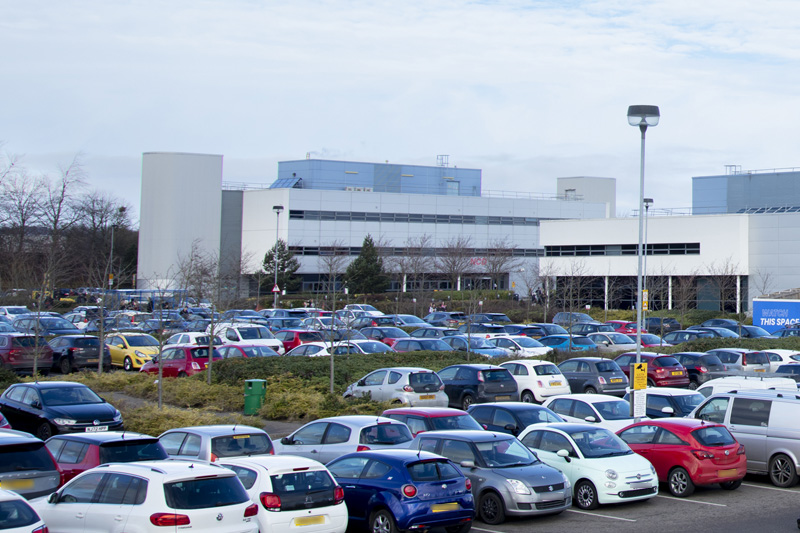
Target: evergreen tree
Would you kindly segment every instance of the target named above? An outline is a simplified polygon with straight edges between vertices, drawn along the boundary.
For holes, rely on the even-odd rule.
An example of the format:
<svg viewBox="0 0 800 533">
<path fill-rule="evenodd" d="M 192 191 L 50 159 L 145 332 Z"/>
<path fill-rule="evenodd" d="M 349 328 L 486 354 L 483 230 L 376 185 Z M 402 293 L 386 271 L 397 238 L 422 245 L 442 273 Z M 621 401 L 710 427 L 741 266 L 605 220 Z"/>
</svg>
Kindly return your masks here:
<svg viewBox="0 0 800 533">
<path fill-rule="evenodd" d="M 371 236 L 367 235 L 364 240 L 361 249 L 360 255 L 348 266 L 345 276 L 349 290 L 354 294 L 377 293 L 383 292 L 389 287 L 390 281 L 384 270 L 383 261 L 378 253 Z"/>
<path fill-rule="evenodd" d="M 302 281 L 300 276 L 295 275 L 296 271 L 300 268 L 300 263 L 289 250 L 285 242 L 280 238 L 276 245 L 266 253 L 262 264 L 264 273 L 261 282 L 262 291 L 270 292 L 274 284 L 275 277 L 275 255 L 277 247 L 278 267 L 278 275 L 277 280 L 279 288 L 288 292 L 296 292 L 300 290 Z"/>
</svg>

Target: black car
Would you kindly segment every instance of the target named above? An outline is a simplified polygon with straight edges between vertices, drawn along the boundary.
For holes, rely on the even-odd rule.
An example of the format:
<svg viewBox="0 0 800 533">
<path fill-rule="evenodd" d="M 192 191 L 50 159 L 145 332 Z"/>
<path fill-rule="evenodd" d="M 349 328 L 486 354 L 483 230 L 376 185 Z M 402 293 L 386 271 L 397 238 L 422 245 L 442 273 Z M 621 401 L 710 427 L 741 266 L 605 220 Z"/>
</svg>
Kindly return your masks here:
<svg viewBox="0 0 800 533">
<path fill-rule="evenodd" d="M 700 352 L 681 352 L 672 354 L 686 369 L 690 379 L 689 389 L 696 389 L 705 382 L 722 376 L 726 369 L 724 365 L 717 355 Z"/>
<path fill-rule="evenodd" d="M 736 326 L 719 326 L 728 329 L 737 334 L 742 338 L 761 338 L 768 337 L 772 334 L 759 326 L 737 324 Z"/>
<path fill-rule="evenodd" d="M 53 368 L 60 370 L 62 374 L 67 374 L 79 368 L 98 368 L 101 341 L 98 337 L 90 335 L 65 335 L 51 339 L 48 343 L 53 351 Z M 109 348 L 103 343 L 103 368 L 105 372 L 111 369 L 111 358 Z"/>
<path fill-rule="evenodd" d="M 697 325 L 688 327 L 687 330 L 692 331 L 702 331 L 710 333 L 715 337 L 724 338 L 739 338 L 739 335 L 735 332 L 725 327 L 719 326 L 701 326 Z"/>
<path fill-rule="evenodd" d="M 533 424 L 557 422 L 564 422 L 564 419 L 546 407 L 534 404 L 521 402 L 504 402 L 500 403 L 477 404 L 469 407 L 468 412 L 485 430 L 507 433 L 516 436 L 529 426 Z"/>
<path fill-rule="evenodd" d="M 726 328 L 738 326 L 738 322 L 734 320 L 730 319 L 722 319 L 718 318 L 716 319 L 710 319 L 705 321 L 700 324 L 700 326 L 707 327 L 726 327 Z"/>
<path fill-rule="evenodd" d="M 645 329 L 649 332 L 657 335 L 662 336 L 670 332 L 680 330 L 682 326 L 675 318 L 667 317 L 647 317 L 644 321 Z"/>
<path fill-rule="evenodd" d="M 608 394 L 621 397 L 626 393 L 626 388 L 629 383 L 627 377 L 620 367 L 614 360 L 598 357 L 581 357 L 565 360 L 557 366 L 569 383 L 572 393 L 597 393 Z"/>
<path fill-rule="evenodd" d="M 22 496 L 29 499 L 45 496 L 55 492 L 61 483 L 61 475 L 55 461 L 45 446 L 43 441 L 24 432 L 5 429 L 0 431 L 0 484 L 3 489 L 14 490 Z M 2 518 L 0 520 L 0 529 L 5 529 Z"/>
<path fill-rule="evenodd" d="M 122 414 L 88 387 L 80 383 L 51 381 L 13 384 L 0 396 L 0 410 L 14 429 L 31 433 L 45 440 L 58 433 L 92 432 L 123 430 Z"/>
<path fill-rule="evenodd" d="M 508 370 L 499 366 L 484 364 L 460 364 L 447 367 L 437 373 L 444 384 L 449 406 L 466 410 L 474 403 L 481 403 L 505 401 L 519 401 L 519 395 L 516 382 Z"/>
</svg>

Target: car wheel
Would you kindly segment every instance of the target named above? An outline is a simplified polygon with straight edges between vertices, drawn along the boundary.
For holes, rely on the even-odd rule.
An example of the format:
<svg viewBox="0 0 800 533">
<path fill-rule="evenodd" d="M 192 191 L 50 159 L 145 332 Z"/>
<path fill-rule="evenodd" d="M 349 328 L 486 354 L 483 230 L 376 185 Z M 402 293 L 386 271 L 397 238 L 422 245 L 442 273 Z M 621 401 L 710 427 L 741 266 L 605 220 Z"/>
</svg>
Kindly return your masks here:
<svg viewBox="0 0 800 533">
<path fill-rule="evenodd" d="M 177 377 L 179 378 L 183 378 L 188 376 L 188 374 L 186 372 L 182 371 L 178 373 Z"/>
<path fill-rule="evenodd" d="M 125 357 L 123 364 L 123 369 L 126 371 L 131 371 L 133 370 L 133 366 L 132 359 L 129 357 Z"/>
<path fill-rule="evenodd" d="M 770 459 L 768 468 L 770 480 L 775 486 L 784 488 L 794 486 L 798 480 L 797 472 L 793 463 L 789 457 L 783 454 L 778 454 Z"/>
<path fill-rule="evenodd" d="M 66 356 L 62 356 L 59 363 L 59 367 L 62 374 L 67 374 L 71 373 L 72 369 L 72 365 L 70 359 Z"/>
<path fill-rule="evenodd" d="M 538 403 L 535 398 L 535 397 L 532 392 L 526 390 L 522 393 L 521 397 L 521 401 L 527 403 Z"/>
<path fill-rule="evenodd" d="M 739 480 L 723 482 L 720 483 L 720 487 L 725 490 L 734 490 L 740 487 L 742 483 L 741 479 Z"/>
<path fill-rule="evenodd" d="M 474 403 L 474 398 L 472 395 L 468 394 L 462 398 L 461 405 L 462 410 L 467 411 L 470 406 Z"/>
<path fill-rule="evenodd" d="M 397 533 L 397 531 L 393 517 L 389 511 L 385 510 L 380 510 L 375 512 L 370 516 L 369 525 L 369 529 L 370 533 Z"/>
<path fill-rule="evenodd" d="M 479 513 L 480 519 L 485 523 L 492 525 L 500 524 L 505 521 L 505 513 L 502 499 L 495 493 L 489 492 L 484 495 L 480 500 Z"/>
<path fill-rule="evenodd" d="M 36 434 L 37 437 L 44 441 L 50 438 L 54 434 L 53 429 L 51 425 L 47 422 L 43 422 L 37 429 Z"/>
<path fill-rule="evenodd" d="M 471 530 L 472 524 L 471 522 L 466 523 L 454 526 L 444 527 L 446 533 L 467 533 Z"/>
<path fill-rule="evenodd" d="M 587 394 L 596 394 L 597 392 L 595 388 L 593 387 L 587 387 L 584 389 L 584 393 Z"/>
<path fill-rule="evenodd" d="M 654 381 L 650 379 L 648 379 L 647 382 L 647 386 L 650 387 L 656 387 L 656 385 Z"/>
<path fill-rule="evenodd" d="M 670 471 L 667 481 L 669 490 L 673 496 L 681 498 L 690 496 L 694 492 L 695 487 L 687 471 L 681 467 L 677 467 Z"/>
<path fill-rule="evenodd" d="M 582 480 L 576 484 L 574 502 L 580 508 L 586 510 L 591 510 L 596 509 L 599 505 L 596 488 L 590 481 Z"/>
<path fill-rule="evenodd" d="M 698 382 L 696 380 L 692 379 L 691 381 L 690 379 L 689 387 L 688 385 L 689 390 L 696 390 L 699 386 Z"/>
</svg>

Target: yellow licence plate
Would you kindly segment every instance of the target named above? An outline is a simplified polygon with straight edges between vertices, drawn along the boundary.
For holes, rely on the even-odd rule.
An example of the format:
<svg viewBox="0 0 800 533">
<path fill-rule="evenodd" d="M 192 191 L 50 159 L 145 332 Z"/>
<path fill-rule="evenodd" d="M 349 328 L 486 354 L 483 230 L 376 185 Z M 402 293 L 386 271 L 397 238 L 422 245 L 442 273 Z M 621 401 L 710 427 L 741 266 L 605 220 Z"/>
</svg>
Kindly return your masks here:
<svg viewBox="0 0 800 533">
<path fill-rule="evenodd" d="M 34 484 L 34 481 L 30 479 L 11 479 L 0 482 L 0 488 L 8 490 L 20 490 L 33 488 Z"/>
<path fill-rule="evenodd" d="M 623 380 L 620 378 L 612 378 L 608 381 L 610 381 L 610 383 L 621 383 Z"/>
<path fill-rule="evenodd" d="M 427 395 L 422 395 L 420 396 L 420 400 L 430 400 L 435 399 L 435 395 L 431 394 Z"/>
<path fill-rule="evenodd" d="M 431 506 L 431 511 L 435 513 L 440 512 L 444 512 L 455 511 L 459 509 L 459 503 L 455 502 L 444 504 L 435 504 Z"/>
<path fill-rule="evenodd" d="M 732 469 L 718 470 L 718 476 L 721 477 L 735 476 L 737 473 L 737 469 Z"/>
<path fill-rule="evenodd" d="M 501 396 L 496 396 L 495 399 L 499 401 L 504 400 L 510 400 L 511 398 L 511 397 L 507 395 L 503 395 Z"/>
<path fill-rule="evenodd" d="M 320 515 L 316 515 L 318 516 L 300 517 L 294 519 L 294 523 L 296 526 L 300 526 L 315 525 L 324 524 L 324 516 Z"/>
<path fill-rule="evenodd" d="M 87 363 L 97 363 L 98 361 L 98 359 L 96 358 L 92 359 L 87 359 Z"/>
<path fill-rule="evenodd" d="M 554 382 L 550 382 L 550 386 L 561 386 L 562 384 L 562 382 L 560 381 L 552 381 Z"/>
<path fill-rule="evenodd" d="M 754 369 L 755 372 L 765 372 L 765 369 L 763 368 L 757 368 L 759 369 Z"/>
<path fill-rule="evenodd" d="M 679 376 L 683 374 L 683 372 L 681 371 L 673 371 L 672 370 L 671 375 L 675 376 Z"/>
</svg>

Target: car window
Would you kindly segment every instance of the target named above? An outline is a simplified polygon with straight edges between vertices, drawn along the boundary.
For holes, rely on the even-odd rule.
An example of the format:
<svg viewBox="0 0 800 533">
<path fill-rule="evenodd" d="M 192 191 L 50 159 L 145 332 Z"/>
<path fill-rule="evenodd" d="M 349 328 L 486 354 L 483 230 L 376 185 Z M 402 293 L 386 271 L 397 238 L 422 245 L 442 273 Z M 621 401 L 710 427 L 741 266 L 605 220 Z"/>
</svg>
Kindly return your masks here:
<svg viewBox="0 0 800 533">
<path fill-rule="evenodd" d="M 655 444 L 670 445 L 686 445 L 688 444 L 675 434 L 672 432 L 661 427 L 661 430 L 658 434 L 655 440 Z"/>
<path fill-rule="evenodd" d="M 57 459 L 58 463 L 76 464 L 82 461 L 90 445 L 75 441 L 68 441 L 63 446 Z"/>
<path fill-rule="evenodd" d="M 292 437 L 292 444 L 299 445 L 312 445 L 321 444 L 325 431 L 328 425 L 327 423 L 322 422 L 320 423 L 313 423 L 297 431 Z"/>
<path fill-rule="evenodd" d="M 729 402 L 729 398 L 725 397 L 715 398 L 710 400 L 700 409 L 698 411 L 695 417 L 696 418 L 712 422 L 723 423 L 724 421 Z"/>
<path fill-rule="evenodd" d="M 270 453 L 272 446 L 270 439 L 265 433 L 254 433 L 252 434 L 238 434 L 215 437 L 211 439 L 211 452 L 219 458 L 246 455 L 260 455 Z M 191 435 L 187 442 L 191 439 Z"/>
<path fill-rule="evenodd" d="M 40 518 L 34 510 L 26 502 L 15 499 L 7 499 L 0 502 L 0 517 L 3 517 L 0 521 L 0 529 L 4 530 L 11 529 L 15 531 L 30 531 L 30 528 L 25 529 L 25 526 L 30 526 L 40 521 Z M 33 531 L 43 531 L 44 528 L 38 528 Z"/>
<path fill-rule="evenodd" d="M 474 371 L 470 368 L 464 367 L 459 367 L 454 380 L 459 381 L 471 381 L 475 379 L 475 375 Z"/>
<path fill-rule="evenodd" d="M 385 377 L 388 372 L 384 370 L 380 370 L 382 371 L 377 371 L 370 374 L 364 379 L 364 386 L 375 386 L 382 385 Z"/>
<path fill-rule="evenodd" d="M 389 377 L 388 384 L 394 384 L 398 382 L 402 376 L 403 374 L 393 371 L 389 373 Z"/>
<path fill-rule="evenodd" d="M 590 369 L 589 365 L 587 362 L 581 361 L 579 361 L 577 367 L 575 371 L 579 373 L 589 373 Z"/>
<path fill-rule="evenodd" d="M 251 489 L 257 480 L 257 475 L 256 471 L 243 467 L 236 465 L 223 464 L 221 465 L 234 471 L 244 487 L 247 490 Z"/>
<path fill-rule="evenodd" d="M 630 418 L 630 404 L 626 401 L 620 399 L 614 400 L 600 402 L 593 404 L 594 409 L 596 409 L 602 418 L 606 420 L 621 420 Z"/>
<path fill-rule="evenodd" d="M 538 449 L 539 447 L 543 431 L 531 431 L 521 439 L 524 444 L 530 448 Z"/>
<path fill-rule="evenodd" d="M 560 375 L 561 373 L 559 369 L 553 364 L 543 364 L 537 365 L 534 368 L 536 375 Z M 525 373 L 527 376 L 527 369 L 525 369 Z"/>
<path fill-rule="evenodd" d="M 329 426 L 328 431 L 325 437 L 325 444 L 335 444 L 347 442 L 350 439 L 351 429 L 340 424 L 332 423 Z"/>
<path fill-rule="evenodd" d="M 327 465 L 329 470 L 336 478 L 354 479 L 358 478 L 363 470 L 369 459 L 365 457 L 350 457 Z"/>
<path fill-rule="evenodd" d="M 159 440 L 162 446 L 169 455 L 177 455 L 180 449 L 180 447 L 187 435 L 185 432 L 174 432 L 161 436 Z"/>
<path fill-rule="evenodd" d="M 698 442 L 706 446 L 726 446 L 735 443 L 735 440 L 726 427 L 722 426 L 704 426 L 693 431 L 692 434 Z"/>
<path fill-rule="evenodd" d="M 493 408 L 489 406 L 478 406 L 471 409 L 469 413 L 475 420 L 482 424 L 490 424 L 492 419 L 492 414 Z"/>
<path fill-rule="evenodd" d="M 104 474 L 100 473 L 90 473 L 76 479 L 65 486 L 59 496 L 58 503 L 91 503 L 95 493 L 99 486 Z"/>
<path fill-rule="evenodd" d="M 116 473 L 110 473 L 106 475 L 97 503 L 103 504 L 126 505 L 140 505 L 144 502 L 147 490 L 147 480 L 131 475 Z"/>
<path fill-rule="evenodd" d="M 424 419 L 419 417 L 409 416 L 405 422 L 409 427 L 412 434 L 416 434 L 427 429 Z"/>
<path fill-rule="evenodd" d="M 493 421 L 493 425 L 495 425 L 504 428 L 509 425 L 516 427 L 517 425 L 516 421 L 512 414 L 504 409 L 497 408 L 499 409 L 495 409 Z"/>
<path fill-rule="evenodd" d="M 443 380 L 453 380 L 455 375 L 458 370 L 458 367 L 450 367 L 442 370 L 438 372 L 439 377 Z"/>
<path fill-rule="evenodd" d="M 646 394 L 646 405 L 647 409 L 656 411 L 661 413 L 663 408 L 668 407 L 672 407 L 667 397 L 655 394 Z"/>
<path fill-rule="evenodd" d="M 403 443 L 413 439 L 407 427 L 403 424 L 391 423 L 380 423 L 376 425 L 364 428 L 361 431 L 359 442 L 362 444 L 391 445 Z"/>
<path fill-rule="evenodd" d="M 392 471 L 392 467 L 382 462 L 376 460 L 372 460 L 360 478 L 364 479 L 382 479 L 386 477 Z"/>
<path fill-rule="evenodd" d="M 216 508 L 248 502 L 249 498 L 238 478 L 234 475 L 228 476 L 218 476 L 178 481 L 164 484 L 164 493 L 167 505 L 173 509 L 195 509 Z"/>
<path fill-rule="evenodd" d="M 571 456 L 575 456 L 575 452 L 573 447 L 565 436 L 551 431 L 543 431 L 541 439 L 538 449 L 549 452 L 555 453 L 562 449 L 567 450 Z"/>
<path fill-rule="evenodd" d="M 436 439 L 426 438 L 422 438 L 424 439 L 420 439 L 419 446 L 419 450 L 435 453 L 435 451 L 439 441 Z"/>
<path fill-rule="evenodd" d="M 197 435 L 192 434 L 188 434 L 178 454 L 179 455 L 192 456 L 196 456 L 199 454 L 201 445 L 201 438 Z"/>
<path fill-rule="evenodd" d="M 445 439 L 442 444 L 442 448 L 440 454 L 458 464 L 459 464 L 463 461 L 471 461 L 475 462 L 476 458 L 473 450 L 469 443 L 464 441 Z"/>
<path fill-rule="evenodd" d="M 574 401 L 574 410 L 572 416 L 577 418 L 584 419 L 588 417 L 593 417 L 597 420 L 597 415 L 594 411 L 589 405 L 584 402 L 580 401 Z"/>
<path fill-rule="evenodd" d="M 564 398 L 554 400 L 551 404 L 547 405 L 550 409 L 560 415 L 570 416 L 570 411 L 572 407 L 573 400 L 568 399 Z"/>
<path fill-rule="evenodd" d="M 630 428 L 622 432 L 620 436 L 624 441 L 630 444 L 649 444 L 653 442 L 655 436 L 658 431 L 658 426 L 648 425 L 642 425 Z"/>
<path fill-rule="evenodd" d="M 143 440 L 125 440 L 114 442 L 109 442 L 100 446 L 100 463 L 123 462 L 154 460 L 162 460 L 168 458 L 161 444 L 155 439 L 147 439 Z"/>
<path fill-rule="evenodd" d="M 730 422 L 731 425 L 739 425 L 767 427 L 772 403 L 770 400 L 739 398 L 734 398 L 731 411 Z"/>
</svg>

